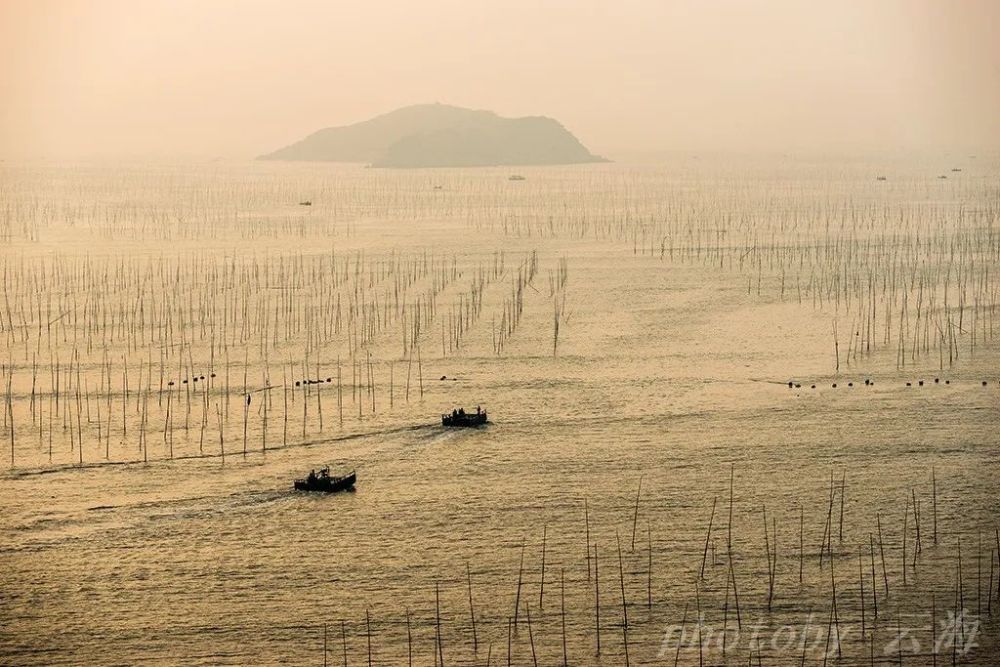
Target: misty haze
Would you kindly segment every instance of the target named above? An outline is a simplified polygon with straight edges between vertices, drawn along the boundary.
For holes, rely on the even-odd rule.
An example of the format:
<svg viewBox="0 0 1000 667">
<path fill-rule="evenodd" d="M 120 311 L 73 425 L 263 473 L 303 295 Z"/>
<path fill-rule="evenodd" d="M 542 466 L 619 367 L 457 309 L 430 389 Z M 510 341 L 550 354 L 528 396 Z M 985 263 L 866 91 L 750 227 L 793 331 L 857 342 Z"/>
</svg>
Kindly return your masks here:
<svg viewBox="0 0 1000 667">
<path fill-rule="evenodd" d="M 884 665 L 994 665 L 1000 662 L 1000 537 L 995 482 L 1000 470 L 1000 93 L 999 4 L 990 1 L 768 2 L 480 3 L 6 0 L 0 4 L 0 452 L 0 663 L 7 665 Z"/>
</svg>

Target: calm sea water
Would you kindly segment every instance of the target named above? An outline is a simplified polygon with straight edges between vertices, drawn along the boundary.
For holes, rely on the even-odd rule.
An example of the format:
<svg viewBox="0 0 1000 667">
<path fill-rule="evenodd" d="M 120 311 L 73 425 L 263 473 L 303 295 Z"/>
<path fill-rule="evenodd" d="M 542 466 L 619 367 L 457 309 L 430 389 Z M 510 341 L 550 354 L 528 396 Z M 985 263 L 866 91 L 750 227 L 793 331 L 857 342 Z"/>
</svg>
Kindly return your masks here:
<svg viewBox="0 0 1000 667">
<path fill-rule="evenodd" d="M 902 246 L 928 228 L 947 238 L 969 238 L 960 217 L 973 210 L 976 229 L 996 223 L 996 164 L 984 160 L 939 180 L 940 164 L 894 164 L 884 192 L 873 178 L 889 167 L 851 162 L 712 162 L 686 159 L 667 165 L 524 170 L 527 181 L 511 182 L 502 170 L 389 172 L 344 167 L 263 165 L 5 166 L 8 242 L 0 253 L 13 314 L 4 333 L 15 441 L 13 466 L 0 483 L 0 653 L 3 664 L 323 664 L 325 640 L 329 663 L 372 664 L 454 664 L 561 664 L 613 665 L 632 664 L 727 664 L 799 664 L 807 631 L 806 664 L 819 664 L 839 626 L 843 657 L 830 650 L 832 665 L 890 661 L 921 664 L 953 659 L 950 643 L 930 654 L 956 607 L 970 614 L 961 640 L 976 644 L 961 664 L 995 664 L 1000 594 L 996 536 L 1000 368 L 987 301 L 963 329 L 959 358 L 950 364 L 936 349 L 900 364 L 895 337 L 852 359 L 846 351 L 861 316 L 826 301 L 815 306 L 803 247 L 874 234 L 870 224 L 824 231 L 824 220 L 891 216 Z M 444 266 L 434 315 L 419 334 L 419 361 L 404 349 L 405 323 L 388 316 L 395 280 L 374 268 L 428 257 Z M 102 324 L 142 303 L 153 321 L 157 299 L 171 301 L 173 347 Z M 357 491 L 323 497 L 291 491 L 292 479 L 325 464 L 358 471 Z M 494 349 L 499 327 L 532 251 L 539 262 L 516 327 L 500 354 Z M 740 266 L 741 246 L 754 228 L 762 245 L 791 248 L 800 267 Z M 505 252 L 457 349 L 447 343 L 475 276 L 488 274 Z M 493 423 L 481 430 L 444 431 L 438 415 L 458 405 L 487 407 Z M 361 346 L 347 323 L 351 292 L 386 323 Z M 323 257 L 367 275 L 324 293 Z M 72 388 L 79 359 L 85 396 L 63 389 L 52 425 L 55 358 Z M 678 648 L 670 627 L 685 624 L 689 641 L 700 610 L 709 643 Z M 255 307 L 269 318 L 269 335 L 234 333 Z M 256 272 L 214 290 L 210 275 L 256 263 Z M 965 252 L 992 272 L 994 259 L 975 237 Z M 36 286 L 27 276 L 78 275 L 82 286 L 72 293 L 60 277 Z M 318 335 L 335 308 L 341 294 L 342 331 Z M 408 290 L 411 299 L 434 282 L 433 268 Z M 281 329 L 297 312 L 303 302 L 307 327 Z M 208 390 L 179 382 L 215 372 Z M 355 367 L 376 389 L 352 391 Z M 332 378 L 315 389 L 294 386 L 302 377 Z M 553 355 L 554 302 L 561 306 L 558 347 Z M 653 233 L 664 219 L 674 220 L 671 240 Z M 161 368 L 179 384 L 160 390 Z M 553 295 L 561 259 L 568 275 Z M 128 355 L 129 395 L 120 387 Z M 143 280 L 173 291 L 142 291 Z M 33 302 L 29 288 L 54 292 Z M 254 398 L 244 414 L 243 384 Z M 717 631 L 727 627 L 725 656 Z"/>
</svg>

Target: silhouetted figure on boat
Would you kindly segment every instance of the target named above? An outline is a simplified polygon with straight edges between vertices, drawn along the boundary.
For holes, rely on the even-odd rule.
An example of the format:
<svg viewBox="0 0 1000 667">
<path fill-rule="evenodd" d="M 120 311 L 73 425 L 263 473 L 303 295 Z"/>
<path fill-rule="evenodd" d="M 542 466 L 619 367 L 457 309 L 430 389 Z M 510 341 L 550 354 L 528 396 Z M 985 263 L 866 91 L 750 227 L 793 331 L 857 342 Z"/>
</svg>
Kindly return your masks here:
<svg viewBox="0 0 1000 667">
<path fill-rule="evenodd" d="M 345 476 L 339 477 L 331 476 L 329 467 L 327 466 L 320 470 L 318 474 L 312 469 L 306 479 L 299 479 L 294 481 L 294 487 L 296 490 L 325 492 L 329 493 L 353 488 L 356 481 L 356 473 L 353 471 Z"/>
<path fill-rule="evenodd" d="M 467 413 L 462 407 L 452 410 L 451 414 L 446 414 L 442 415 L 442 425 L 449 427 L 475 427 L 488 423 L 487 412 L 481 409 L 481 406 L 477 406 L 475 413 Z"/>
</svg>

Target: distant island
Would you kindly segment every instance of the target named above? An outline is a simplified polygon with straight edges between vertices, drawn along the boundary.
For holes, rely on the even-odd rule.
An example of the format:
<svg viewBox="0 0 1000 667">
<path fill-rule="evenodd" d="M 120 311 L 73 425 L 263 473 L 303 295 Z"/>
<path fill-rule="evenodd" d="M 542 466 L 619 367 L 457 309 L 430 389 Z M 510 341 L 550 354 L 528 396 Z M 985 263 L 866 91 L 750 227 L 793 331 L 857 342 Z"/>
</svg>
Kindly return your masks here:
<svg viewBox="0 0 1000 667">
<path fill-rule="evenodd" d="M 424 104 L 405 107 L 352 125 L 322 129 L 290 145 L 259 157 L 264 160 L 357 162 L 391 168 L 545 165 L 607 162 L 604 158 L 593 154 L 571 133 L 554 119 L 540 116 L 505 118 L 487 110 L 474 110 L 440 104 Z"/>
</svg>

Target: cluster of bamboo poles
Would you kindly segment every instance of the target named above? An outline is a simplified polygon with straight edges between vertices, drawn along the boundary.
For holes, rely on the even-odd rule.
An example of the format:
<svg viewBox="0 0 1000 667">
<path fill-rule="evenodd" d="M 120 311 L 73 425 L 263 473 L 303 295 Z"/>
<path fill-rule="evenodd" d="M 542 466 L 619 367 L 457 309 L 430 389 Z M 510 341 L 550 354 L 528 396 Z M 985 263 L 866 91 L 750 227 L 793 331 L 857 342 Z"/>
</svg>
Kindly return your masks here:
<svg viewBox="0 0 1000 667">
<path fill-rule="evenodd" d="M 509 295 L 502 300 L 499 324 L 495 315 L 491 322 L 493 348 L 496 355 L 501 355 L 507 345 L 513 337 L 521 320 L 524 309 L 524 299 L 527 287 L 537 291 L 532 285 L 538 271 L 538 263 L 537 254 L 534 250 L 527 258 L 520 263 L 515 274 L 511 278 Z"/>
<path fill-rule="evenodd" d="M 35 261 L 24 256 L 0 256 L 4 295 L 0 311 L 0 335 L 8 355 L 3 365 L 4 436 L 10 438 L 12 467 L 25 459 L 80 463 L 102 460 L 130 460 L 195 455 L 225 455 L 227 440 L 237 440 L 239 450 L 266 449 L 269 442 L 324 432 L 323 398 L 336 376 L 337 422 L 343 426 L 345 414 L 363 417 L 424 394 L 422 357 L 435 348 L 434 325 L 442 323 L 442 358 L 458 353 L 486 308 L 501 300 L 501 329 L 492 331 L 493 340 L 509 341 L 521 317 L 525 293 L 538 270 L 538 253 L 527 253 L 511 276 L 506 251 L 498 250 L 488 257 L 462 259 L 422 251 L 371 256 L 362 252 L 251 256 L 220 261 L 209 253 L 186 256 L 52 257 Z M 509 278 L 512 296 L 504 298 L 501 291 Z M 19 442 L 28 455 L 17 456 Z M 162 440 L 161 452 L 150 448 Z M 400 340 L 399 354 L 390 353 Z"/>
<path fill-rule="evenodd" d="M 552 300 L 553 308 L 553 356 L 557 356 L 560 330 L 560 326 L 568 316 L 566 309 L 566 300 L 569 270 L 567 258 L 563 257 L 559 261 L 555 273 L 550 272 L 549 279 L 549 296 Z"/>
<path fill-rule="evenodd" d="M 268 358 L 253 366 L 260 379 L 251 383 L 251 363 L 246 355 L 240 364 L 227 359 L 213 371 L 200 371 L 187 359 L 172 368 L 153 360 L 123 361 L 116 367 L 106 358 L 95 368 L 84 368 L 78 353 L 64 364 L 57 360 L 45 378 L 38 375 L 39 365 L 32 363 L 31 389 L 24 392 L 25 423 L 15 424 L 14 372 L 4 363 L 0 368 L 5 387 L 3 431 L 9 440 L 10 467 L 17 465 L 18 433 L 26 447 L 47 456 L 49 464 L 58 459 L 79 464 L 101 461 L 147 461 L 151 458 L 175 458 L 175 435 L 184 439 L 183 457 L 226 456 L 226 440 L 238 442 L 237 452 L 262 451 L 272 448 L 306 444 L 306 436 L 323 433 L 328 423 L 324 414 L 323 395 L 329 391 L 339 426 L 343 428 L 345 416 L 355 410 L 359 419 L 380 409 L 392 409 L 399 399 L 424 398 L 424 376 L 420 349 L 405 359 L 405 377 L 397 387 L 394 372 L 396 361 L 379 362 L 369 353 L 366 359 L 336 360 L 335 366 L 312 358 L 282 360 L 277 375 Z M 162 442 L 162 451 L 150 453 L 150 433 Z M 233 417 L 233 407 L 239 407 L 240 420 Z M 281 383 L 270 381 L 279 374 Z M 197 453 L 190 449 L 196 443 Z"/>
<path fill-rule="evenodd" d="M 624 176 L 599 172 L 568 178 L 558 172 L 514 189 L 491 173 L 451 174 L 442 190 L 421 174 L 349 174 L 335 184 L 305 173 L 298 182 L 215 172 L 201 175 L 220 187 L 190 192 L 184 175 L 169 170 L 85 175 L 82 185 L 50 203 L 14 185 L 4 215 L 8 226 L 54 223 L 61 218 L 69 227 L 131 229 L 132 238 L 160 240 L 153 232 L 176 220 L 197 238 L 198 230 L 238 230 L 246 239 L 258 238 L 252 228 L 289 215 L 267 213 L 279 204 L 298 201 L 304 187 L 316 205 L 294 215 L 351 224 L 362 209 L 371 220 L 439 218 L 460 220 L 478 230 L 518 236 L 610 240 L 630 245 L 635 253 L 745 273 L 748 292 L 832 310 L 850 335 L 833 360 L 836 368 L 890 347 L 900 368 L 933 354 L 941 369 L 992 340 L 1000 286 L 994 268 L 1000 260 L 999 203 L 996 192 L 972 179 L 929 184 L 918 179 L 887 186 L 868 180 L 837 188 L 818 188 L 807 178 L 754 181 L 754 173 L 721 169 L 692 184 L 666 182 L 658 171 L 629 170 Z M 297 334 L 326 340 L 341 323 L 341 308 L 361 310 L 361 324 L 350 329 L 359 345 L 374 337 L 389 318 L 409 317 L 403 338 L 404 356 L 413 337 L 427 331 L 443 286 L 439 280 L 401 305 L 399 293 L 414 272 L 395 266 L 393 285 L 379 291 L 340 289 L 340 283 L 352 278 L 350 261 L 300 268 L 301 257 L 292 257 L 285 264 L 268 261 L 228 273 L 209 259 L 185 271 L 166 266 L 168 277 L 130 266 L 51 267 L 29 275 L 26 284 L 4 286 L 38 298 L 28 307 L 55 317 L 68 312 L 64 302 L 91 281 L 110 282 L 110 299 L 121 291 L 121 280 L 147 285 L 147 294 L 130 294 L 124 305 L 106 306 L 98 295 L 89 304 L 95 326 L 110 322 L 102 336 L 121 336 L 120 327 L 134 326 L 136 303 L 149 309 L 179 310 L 162 286 L 175 287 L 179 278 L 197 275 L 206 287 L 176 296 L 234 316 L 247 300 L 240 290 L 258 293 L 253 281 L 263 276 L 275 298 L 256 301 L 247 316 L 269 329 L 273 339 Z M 480 289 L 474 283 L 465 303 L 453 304 L 440 323 L 443 352 L 459 349 L 469 319 L 480 314 Z M 330 288 L 313 292 L 322 306 L 310 317 L 288 304 L 303 278 L 313 281 L 329 278 Z M 520 313 L 516 291 L 494 324 L 494 350 L 500 354 Z M 458 274 L 454 259 L 439 258 L 440 265 L 424 272 L 453 282 Z M 67 288 L 56 291 L 56 304 L 37 286 L 65 273 Z M 562 300 L 553 304 L 553 352 L 558 348 L 558 330 L 564 311 Z M 0 324 L 9 332 L 22 325 L 25 319 L 0 310 Z M 138 203 L 106 196 L 127 182 Z M 229 344 L 253 334 L 245 326 L 229 328 Z M 174 331 L 147 332 L 140 315 L 138 342 Z M 178 312 L 178 317 L 158 318 L 184 328 Z M 203 332 L 214 320 L 192 323 Z M 497 276 L 481 266 L 478 275 Z M 228 222 L 205 220 L 215 214 Z M 218 294 L 232 295 L 218 304 Z M 26 273 L 17 267 L 11 278 Z"/>
<path fill-rule="evenodd" d="M 782 515 L 760 506 L 763 541 L 734 534 L 737 521 L 752 523 L 755 510 L 735 502 L 735 466 L 728 482 L 728 520 L 718 520 L 718 495 L 711 503 L 704 545 L 664 547 L 665 540 L 654 538 L 651 519 L 640 533 L 641 478 L 629 514 L 625 538 L 615 529 L 613 542 L 595 528 L 586 498 L 581 501 L 582 526 L 564 532 L 583 547 L 579 556 L 551 550 L 548 525 L 540 526 L 534 567 L 526 561 L 527 539 L 512 549 L 517 575 L 499 588 L 509 588 L 509 598 L 493 596 L 489 605 L 476 601 L 473 567 L 467 560 L 463 574 L 433 580 L 433 613 L 405 609 L 399 622 L 386 617 L 376 624 L 383 636 L 374 636 L 368 608 L 362 629 L 367 661 L 397 664 L 433 661 L 433 665 L 592 664 L 599 655 L 614 664 L 682 664 L 758 664 L 896 664 L 916 660 L 921 664 L 960 664 L 977 656 L 964 651 L 973 632 L 978 642 L 995 641 L 992 605 L 1000 603 L 1000 530 L 975 531 L 975 556 L 963 556 L 962 543 L 968 529 L 938 524 L 938 484 L 932 469 L 925 498 L 912 486 L 895 531 L 882 521 L 888 514 L 876 513 L 871 525 L 849 528 L 845 539 L 847 474 L 831 475 L 825 503 L 810 510 L 810 536 L 823 534 L 817 545 L 806 544 L 806 508 L 801 504 Z M 349 647 L 357 636 L 342 619 L 331 665 L 360 657 Z M 744 641 L 751 628 L 800 633 L 803 640 L 775 648 L 767 639 Z M 690 585 L 687 600 L 658 598 L 658 592 Z M 657 564 L 677 561 L 674 551 L 697 556 L 698 562 L 668 568 Z M 554 615 L 546 609 L 546 593 L 554 588 L 559 598 Z M 442 591 L 459 606 L 442 613 Z M 660 633 L 671 626 L 681 630 L 662 643 Z M 323 627 L 323 660 L 331 660 Z M 378 654 L 380 638 L 389 657 Z M 813 630 L 817 636 L 807 644 L 805 636 Z M 405 624 L 405 641 L 397 632 Z"/>
</svg>

